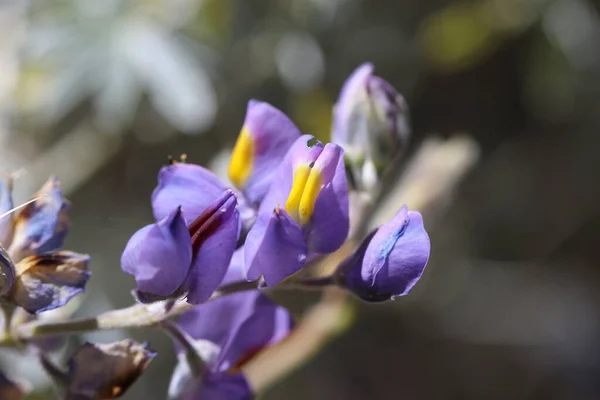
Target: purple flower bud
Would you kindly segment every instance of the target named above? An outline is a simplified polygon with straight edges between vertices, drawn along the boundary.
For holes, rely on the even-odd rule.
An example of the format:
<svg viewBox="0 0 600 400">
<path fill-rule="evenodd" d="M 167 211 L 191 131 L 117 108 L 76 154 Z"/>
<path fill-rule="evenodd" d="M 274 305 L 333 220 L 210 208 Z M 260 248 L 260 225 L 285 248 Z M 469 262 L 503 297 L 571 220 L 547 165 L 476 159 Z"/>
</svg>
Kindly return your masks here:
<svg viewBox="0 0 600 400">
<path fill-rule="evenodd" d="M 388 164 L 406 142 L 410 133 L 408 122 L 408 108 L 405 101 L 389 83 L 379 77 L 373 75 L 374 66 L 370 63 L 365 63 L 358 67 L 347 80 L 342 89 L 337 103 L 334 108 L 334 112 L 332 141 L 342 146 L 346 153 L 346 158 L 352 163 L 356 179 L 361 181 L 376 179 L 379 171 Z M 368 186 L 373 182 L 362 182 Z"/>
<path fill-rule="evenodd" d="M 68 379 L 67 398 L 96 399 L 111 399 L 119 397 L 131 386 L 146 369 L 157 353 L 149 349 L 146 343 L 140 344 L 128 338 L 122 341 L 106 344 L 98 344 L 86 343 L 77 349 L 68 362 Z"/>
<path fill-rule="evenodd" d="M 56 250 L 61 247 L 68 230 L 69 222 L 68 212 L 70 208 L 70 202 L 63 198 L 59 180 L 52 176 L 34 197 L 38 199 L 21 209 L 14 219 L 14 234 L 8 250 L 15 260 L 19 260 L 30 255 L 47 253 Z"/>
<path fill-rule="evenodd" d="M 263 201 L 259 210 L 257 221 L 249 233 L 245 245 L 245 266 L 247 279 L 254 280 L 264 275 L 266 285 L 275 285 L 302 267 L 310 253 L 331 253 L 342 245 L 347 236 L 349 228 L 348 195 L 343 158 L 343 151 L 338 145 L 330 144 L 324 146 L 309 135 L 304 135 L 296 141 L 290 149 L 278 170 L 273 183 Z"/>
<path fill-rule="evenodd" d="M 288 150 L 301 133 L 291 120 L 281 111 L 267 103 L 251 99 L 248 104 L 245 121 L 233 151 L 229 168 L 229 177 L 233 184 L 242 191 L 251 204 L 258 205 L 266 194 L 272 181 L 277 168 L 283 159 Z"/>
<path fill-rule="evenodd" d="M 25 384 L 16 381 L 10 378 L 0 371 L 0 399 L 5 400 L 20 400 L 24 399 L 26 395 L 29 392 L 29 388 Z"/>
<path fill-rule="evenodd" d="M 362 299 L 375 302 L 388 300 L 393 296 L 405 296 L 419 280 L 427 264 L 430 252 L 430 243 L 428 235 L 424 227 L 421 213 L 410 211 L 404 205 L 391 220 L 369 235 L 361 244 L 354 254 L 341 264 L 337 273 L 341 282 Z"/>
<path fill-rule="evenodd" d="M 60 251 L 54 253 L 27 257 L 16 264 L 17 277 L 12 289 L 5 297 L 9 300 L 31 313 L 36 313 L 53 309 L 63 306 L 74 296 L 83 291 L 91 274 L 88 270 L 88 266 L 90 259 L 88 255 L 65 251 Z"/>
<path fill-rule="evenodd" d="M 208 369 L 195 379 L 189 366 L 184 366 L 185 360 L 183 349 L 176 343 L 180 357 L 180 363 L 173 377 L 170 394 L 181 399 L 207 398 L 212 399 L 241 399 L 252 398 L 252 393 L 243 375 L 239 372 L 241 367 L 266 346 L 274 345 L 285 338 L 291 331 L 293 324 L 291 317 L 286 309 L 273 303 L 258 291 L 238 293 L 203 304 L 183 314 L 178 321 L 179 327 L 200 345 L 200 353 Z M 238 397 L 225 397 L 236 393 Z"/>
<path fill-rule="evenodd" d="M 207 300 L 222 280 L 225 275 L 237 241 L 239 226 L 239 217 L 236 208 L 236 198 L 231 190 L 224 190 L 218 198 L 207 206 L 200 215 L 187 227 L 183 214 L 183 207 L 178 207 L 157 223 L 142 228 L 131 237 L 123 253 L 121 260 L 122 269 L 135 277 L 140 299 L 162 299 L 177 296 L 186 291 L 188 303 L 197 304 Z"/>
</svg>

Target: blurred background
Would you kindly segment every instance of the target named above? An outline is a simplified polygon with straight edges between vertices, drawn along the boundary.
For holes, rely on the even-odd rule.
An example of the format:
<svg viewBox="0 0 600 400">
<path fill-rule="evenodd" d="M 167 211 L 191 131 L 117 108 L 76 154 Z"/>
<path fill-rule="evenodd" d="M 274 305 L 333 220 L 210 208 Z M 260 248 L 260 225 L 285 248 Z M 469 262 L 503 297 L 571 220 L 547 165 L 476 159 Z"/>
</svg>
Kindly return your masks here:
<svg viewBox="0 0 600 400">
<path fill-rule="evenodd" d="M 357 304 L 355 324 L 309 363 L 264 394 L 263 399 L 600 399 L 600 157 L 600 6 L 593 0 L 254 0 L 48 0 L 44 1 L 0 0 L 0 170 L 25 170 L 14 186 L 17 202 L 27 199 L 51 173 L 58 175 L 72 203 L 72 228 L 65 247 L 93 255 L 92 276 L 80 316 L 130 304 L 133 281 L 119 269 L 120 254 L 132 232 L 152 221 L 150 194 L 167 156 L 187 153 L 190 162 L 221 168 L 242 124 L 248 99 L 265 100 L 285 111 L 303 131 L 327 140 L 331 125 L 331 110 L 343 81 L 361 62 L 373 61 L 377 74 L 392 83 L 405 97 L 411 109 L 413 136 L 408 158 L 429 139 L 446 140 L 462 134 L 476 145 L 478 159 L 453 187 L 423 211 L 434 248 L 425 276 L 410 295 L 385 305 Z M 124 399 L 164 399 L 175 359 L 165 336 L 149 331 L 90 333 L 79 340 L 108 341 L 130 336 L 149 340 L 160 355 Z M 5 371 L 32 381 L 42 389 L 31 398 L 53 398 L 42 370 L 2 350 Z M 281 299 L 296 309 L 313 298 L 300 295 Z M 419 180 L 434 182 L 436 177 L 423 173 Z"/>
</svg>

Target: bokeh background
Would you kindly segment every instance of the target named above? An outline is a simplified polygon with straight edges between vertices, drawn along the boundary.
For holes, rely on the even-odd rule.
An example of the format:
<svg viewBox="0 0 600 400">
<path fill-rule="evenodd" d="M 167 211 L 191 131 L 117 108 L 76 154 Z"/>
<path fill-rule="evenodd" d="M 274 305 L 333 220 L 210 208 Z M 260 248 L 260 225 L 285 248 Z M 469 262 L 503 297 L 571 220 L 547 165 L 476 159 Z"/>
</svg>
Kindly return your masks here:
<svg viewBox="0 0 600 400">
<path fill-rule="evenodd" d="M 425 214 L 433 245 L 430 263 L 423 279 L 410 295 L 385 305 L 357 304 L 354 325 L 315 358 L 264 394 L 263 399 L 600 399 L 600 157 L 600 7 L 592 0 L 106 0 L 2 0 L 0 12 L 0 170 L 26 172 L 15 182 L 17 200 L 26 200 L 52 172 L 60 177 L 73 206 L 68 248 L 93 255 L 93 275 L 79 316 L 130 304 L 133 281 L 119 269 L 120 253 L 132 232 L 152 220 L 149 197 L 168 154 L 188 153 L 188 161 L 221 168 L 242 124 L 247 100 L 255 98 L 270 102 L 290 115 L 303 131 L 327 139 L 331 125 L 331 110 L 343 81 L 362 61 L 374 62 L 377 74 L 391 82 L 405 97 L 411 109 L 413 132 L 408 158 L 428 139 L 449 140 L 459 134 L 476 145 L 478 159 Z M 109 341 L 129 336 L 149 339 L 160 355 L 124 399 L 164 399 L 174 360 L 168 339 L 151 330 L 92 334 L 73 340 Z M 1 359 L 7 372 L 33 381 L 41 389 L 33 398 L 54 398 L 41 369 L 2 349 Z M 296 309 L 312 300 L 310 295 L 282 299 Z M 418 179 L 436 181 L 426 172 Z"/>
</svg>

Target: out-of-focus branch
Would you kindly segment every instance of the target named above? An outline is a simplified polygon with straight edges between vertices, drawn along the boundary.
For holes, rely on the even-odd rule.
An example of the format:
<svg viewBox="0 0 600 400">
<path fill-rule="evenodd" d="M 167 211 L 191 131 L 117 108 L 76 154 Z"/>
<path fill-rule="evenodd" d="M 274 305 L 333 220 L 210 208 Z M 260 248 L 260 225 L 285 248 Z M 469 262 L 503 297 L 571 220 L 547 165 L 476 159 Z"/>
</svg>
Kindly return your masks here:
<svg viewBox="0 0 600 400">
<path fill-rule="evenodd" d="M 20 341 L 24 341 L 45 336 L 64 335 L 93 331 L 136 328 L 155 326 L 161 322 L 184 313 L 195 306 L 186 302 L 184 298 L 176 301 L 172 300 L 166 300 L 145 304 L 138 303 L 126 308 L 108 311 L 93 317 L 61 321 L 39 319 L 16 326 L 11 331 L 0 338 L 0 345 L 11 346 Z M 331 279 L 309 279 L 283 282 L 268 289 L 273 290 L 320 290 L 336 283 Z M 238 281 L 227 284 L 216 290 L 208 301 L 212 301 L 228 295 L 240 292 L 257 289 L 257 282 Z"/>
<path fill-rule="evenodd" d="M 15 196 L 19 198 L 26 198 L 38 190 L 48 177 L 49 171 L 60 178 L 63 191 L 67 194 L 75 190 L 84 183 L 113 157 L 117 154 L 123 141 L 121 137 L 103 134 L 84 124 L 65 136 L 48 150 L 26 163 L 17 167 L 26 171 L 28 179 L 21 179 L 14 189 Z M 78 166 L 73 169 L 73 165 Z"/>
</svg>

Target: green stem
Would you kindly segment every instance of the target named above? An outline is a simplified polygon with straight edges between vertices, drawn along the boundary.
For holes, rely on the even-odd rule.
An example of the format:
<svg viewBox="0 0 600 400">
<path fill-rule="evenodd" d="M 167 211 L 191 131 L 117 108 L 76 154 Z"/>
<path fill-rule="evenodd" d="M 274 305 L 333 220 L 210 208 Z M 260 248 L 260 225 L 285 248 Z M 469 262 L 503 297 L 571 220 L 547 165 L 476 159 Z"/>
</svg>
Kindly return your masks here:
<svg viewBox="0 0 600 400">
<path fill-rule="evenodd" d="M 57 335 L 63 335 L 93 331 L 136 328 L 151 327 L 191 309 L 196 306 L 181 300 L 167 300 L 146 304 L 136 304 L 126 308 L 106 312 L 94 317 L 77 319 L 62 322 L 40 321 L 35 321 L 21 325 L 13 333 L 14 337 L 8 336 L 0 339 L 0 346 L 10 345 L 15 341 L 25 341 L 42 336 Z M 334 281 L 330 277 L 324 278 L 302 280 L 288 283 L 284 282 L 269 289 L 297 289 L 310 290 L 321 289 L 326 286 L 333 285 Z M 213 293 L 209 301 L 240 292 L 257 289 L 256 282 L 237 281 L 223 286 Z"/>
<path fill-rule="evenodd" d="M 175 324 L 169 321 L 163 321 L 160 325 L 163 330 L 173 339 L 179 343 L 183 347 L 186 357 L 187 362 L 194 376 L 201 376 L 205 368 L 205 364 L 198 352 L 193 344 L 193 339 L 188 334 L 183 331 Z"/>
</svg>

